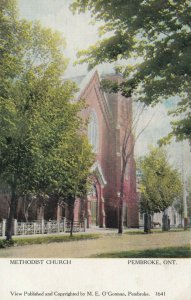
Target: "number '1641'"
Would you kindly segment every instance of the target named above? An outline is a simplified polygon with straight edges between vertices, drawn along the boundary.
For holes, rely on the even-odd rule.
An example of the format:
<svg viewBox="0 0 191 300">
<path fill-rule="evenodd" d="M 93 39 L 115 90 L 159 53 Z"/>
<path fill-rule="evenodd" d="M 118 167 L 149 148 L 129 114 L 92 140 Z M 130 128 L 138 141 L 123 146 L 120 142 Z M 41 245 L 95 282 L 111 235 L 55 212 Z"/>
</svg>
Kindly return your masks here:
<svg viewBox="0 0 191 300">
<path fill-rule="evenodd" d="M 165 292 L 155 292 L 155 295 L 158 296 L 165 296 Z"/>
</svg>

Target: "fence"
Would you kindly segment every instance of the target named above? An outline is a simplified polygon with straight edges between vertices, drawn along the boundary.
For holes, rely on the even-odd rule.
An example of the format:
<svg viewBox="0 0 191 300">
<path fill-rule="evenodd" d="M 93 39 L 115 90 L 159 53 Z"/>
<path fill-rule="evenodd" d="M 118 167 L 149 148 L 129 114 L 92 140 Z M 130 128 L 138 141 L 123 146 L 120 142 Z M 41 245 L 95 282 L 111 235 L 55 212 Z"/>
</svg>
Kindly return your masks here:
<svg viewBox="0 0 191 300">
<path fill-rule="evenodd" d="M 44 220 L 31 222 L 18 222 L 14 218 L 13 225 L 13 235 L 17 236 L 24 235 L 25 235 L 46 234 L 70 232 L 71 228 L 71 222 L 64 218 L 63 220 L 59 222 L 55 220 L 47 221 Z M 87 222 L 85 218 L 83 222 L 78 222 L 74 221 L 73 226 L 73 232 L 77 232 L 84 231 L 85 233 L 87 226 Z M 3 220 L 0 224 L 0 236 L 5 236 L 6 230 L 6 226 L 7 222 L 4 218 Z"/>
</svg>

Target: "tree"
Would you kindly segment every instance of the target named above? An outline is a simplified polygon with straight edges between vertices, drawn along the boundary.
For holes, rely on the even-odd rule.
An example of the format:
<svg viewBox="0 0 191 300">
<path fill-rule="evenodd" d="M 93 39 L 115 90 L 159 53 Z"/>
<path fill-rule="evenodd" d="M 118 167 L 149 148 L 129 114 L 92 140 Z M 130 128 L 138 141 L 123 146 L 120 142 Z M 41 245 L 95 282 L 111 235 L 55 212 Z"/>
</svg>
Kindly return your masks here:
<svg viewBox="0 0 191 300">
<path fill-rule="evenodd" d="M 32 125 L 32 131 L 39 133 L 34 137 L 35 141 L 34 144 L 38 145 L 38 149 L 40 150 L 37 162 L 38 181 L 35 187 L 37 192 L 41 193 L 45 192 L 46 194 L 55 196 L 58 202 L 61 197 L 67 205 L 69 210 L 69 218 L 71 225 L 71 236 L 73 229 L 73 216 L 76 197 L 84 196 L 86 193 L 86 180 L 89 174 L 89 170 L 93 162 L 93 158 L 91 148 L 87 140 L 85 133 L 85 121 L 82 120 L 80 116 L 80 112 L 84 107 L 83 101 L 80 101 L 73 103 L 67 101 L 74 97 L 71 89 L 73 88 L 73 83 L 66 82 L 59 87 L 57 85 L 52 98 L 49 93 L 49 99 L 40 102 L 35 110 L 35 119 L 38 122 L 30 124 Z"/>
<path fill-rule="evenodd" d="M 45 195 L 55 191 L 64 190 L 68 187 L 66 183 L 74 184 L 76 175 L 72 168 L 76 168 L 71 161 L 79 162 L 83 176 L 78 178 L 79 183 L 89 170 L 91 152 L 90 148 L 86 143 L 86 139 L 80 132 L 83 128 L 79 113 L 83 106 L 82 102 L 75 103 L 71 101 L 76 93 L 76 85 L 69 81 L 63 82 L 62 76 L 67 64 L 67 60 L 63 55 L 64 41 L 60 35 L 42 27 L 38 22 L 31 23 L 18 18 L 16 1 L 15 0 L 1 1 L 0 25 L 2 29 L 0 37 L 1 41 L 0 56 L 1 75 L 0 106 L 0 176 L 1 182 L 8 186 L 11 191 L 10 213 L 8 220 L 6 236 L 9 241 L 12 236 L 12 221 L 15 216 L 18 198 L 30 195 Z M 82 158 L 81 144 L 85 146 L 84 157 Z M 76 195 L 82 189 L 76 184 Z M 71 191 L 67 189 L 67 196 Z M 76 146 L 79 141 L 79 147 Z"/>
<path fill-rule="evenodd" d="M 92 46 L 87 50 L 79 52 L 80 62 L 88 62 L 90 68 L 102 62 L 108 62 L 121 61 L 122 66 L 117 68 L 118 72 L 122 73 L 126 80 L 117 87 L 126 96 L 132 95 L 132 91 L 139 93 L 139 99 L 148 105 L 152 105 L 174 96 L 173 103 L 174 108 L 170 113 L 178 119 L 172 122 L 172 131 L 168 137 L 169 139 L 174 134 L 178 140 L 187 139 L 191 140 L 191 107 L 190 100 L 191 92 L 190 85 L 191 67 L 190 49 L 191 45 L 190 28 L 191 0 L 182 1 L 176 0 L 152 0 L 147 1 L 143 0 L 122 0 L 118 1 L 112 0 L 74 0 L 71 7 L 73 11 L 84 12 L 89 9 L 94 22 L 101 21 L 100 30 L 100 35 L 105 37 Z M 123 60 L 134 59 L 134 64 L 126 63 Z"/>
<path fill-rule="evenodd" d="M 140 189 L 141 196 L 140 201 L 140 206 L 141 212 L 146 214 L 147 220 L 149 219 L 149 215 L 159 212 L 164 212 L 165 217 L 163 218 L 165 223 L 167 223 L 165 227 L 163 223 L 163 226 L 165 230 L 168 228 L 167 217 L 164 211 L 172 204 L 174 200 L 181 196 L 182 190 L 182 185 L 180 176 L 177 170 L 170 165 L 168 161 L 166 152 L 160 148 L 152 148 L 149 154 L 142 158 L 139 163 L 139 167 L 141 172 Z M 144 231 L 149 231 L 150 229 L 148 224 L 145 224 L 146 230 Z"/>
<path fill-rule="evenodd" d="M 68 218 L 70 222 L 70 235 L 72 236 L 73 231 L 74 213 L 75 202 L 77 198 L 83 199 L 86 194 L 87 194 L 88 184 L 87 180 L 89 175 L 90 169 L 93 163 L 93 155 L 89 144 L 86 136 L 84 136 L 78 132 L 73 132 L 73 133 L 66 142 L 61 142 L 59 146 L 55 149 L 51 159 L 53 169 L 51 170 L 52 174 L 50 174 L 51 181 L 50 182 L 50 191 L 59 198 L 61 198 L 67 206 L 69 214 Z"/>
<path fill-rule="evenodd" d="M 137 140 L 142 133 L 150 123 L 151 119 L 148 122 L 140 131 L 141 132 L 136 133 L 136 128 L 138 124 L 140 117 L 144 110 L 144 106 L 137 106 L 136 111 L 136 112 L 133 116 L 132 109 L 132 99 L 130 98 L 125 100 L 129 101 L 128 102 L 128 112 L 125 116 L 124 124 L 122 125 L 121 150 L 120 148 L 121 160 L 120 185 L 119 205 L 118 210 L 118 233 L 121 234 L 123 233 L 123 214 L 125 187 L 125 182 L 127 175 L 127 170 L 133 157 L 135 144 Z"/>
</svg>

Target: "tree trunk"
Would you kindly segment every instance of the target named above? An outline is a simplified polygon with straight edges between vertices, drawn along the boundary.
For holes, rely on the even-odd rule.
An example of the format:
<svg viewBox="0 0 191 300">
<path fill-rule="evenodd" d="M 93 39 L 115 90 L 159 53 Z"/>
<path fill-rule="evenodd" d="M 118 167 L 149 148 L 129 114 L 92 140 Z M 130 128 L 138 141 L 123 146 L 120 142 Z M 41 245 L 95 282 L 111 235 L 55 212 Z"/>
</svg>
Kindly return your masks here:
<svg viewBox="0 0 191 300">
<path fill-rule="evenodd" d="M 12 186 L 11 193 L 11 198 L 10 209 L 9 216 L 7 221 L 6 234 L 6 238 L 9 242 L 12 238 L 13 230 L 13 222 L 16 211 L 17 203 L 16 189 L 15 186 Z"/>
<path fill-rule="evenodd" d="M 187 230 L 188 228 L 188 217 L 185 217 L 184 220 L 184 230 Z"/>
<path fill-rule="evenodd" d="M 162 219 L 162 231 L 168 231 L 169 229 L 169 225 L 168 216 L 165 211 L 164 211 Z"/>
<path fill-rule="evenodd" d="M 28 222 L 29 212 L 29 210 L 31 203 L 27 203 L 27 202 L 29 199 L 28 200 L 26 194 L 24 197 L 24 217 L 26 222 Z"/>
<path fill-rule="evenodd" d="M 151 215 L 147 213 L 145 213 L 144 216 L 144 232 L 147 233 L 151 233 Z"/>
<path fill-rule="evenodd" d="M 28 207 L 24 214 L 25 220 L 27 223 L 28 221 L 28 215 L 29 217 Z"/>
<path fill-rule="evenodd" d="M 70 195 L 69 202 L 69 211 L 70 227 L 70 236 L 74 235 L 73 234 L 74 217 L 74 211 L 75 197 L 71 196 Z"/>
<path fill-rule="evenodd" d="M 121 234 L 123 233 L 123 197 L 120 196 L 119 202 L 118 215 L 118 233 Z"/>
<path fill-rule="evenodd" d="M 125 165 L 122 170 L 120 182 L 120 193 L 118 209 L 118 234 L 122 234 L 123 232 L 123 204 L 124 188 L 124 179 L 125 169 L 126 165 Z M 124 163 L 122 164 L 124 165 Z"/>
<path fill-rule="evenodd" d="M 73 232 L 74 218 L 74 205 L 71 209 L 71 218 L 70 223 L 71 221 L 70 234 L 70 235 L 72 238 Z"/>
</svg>

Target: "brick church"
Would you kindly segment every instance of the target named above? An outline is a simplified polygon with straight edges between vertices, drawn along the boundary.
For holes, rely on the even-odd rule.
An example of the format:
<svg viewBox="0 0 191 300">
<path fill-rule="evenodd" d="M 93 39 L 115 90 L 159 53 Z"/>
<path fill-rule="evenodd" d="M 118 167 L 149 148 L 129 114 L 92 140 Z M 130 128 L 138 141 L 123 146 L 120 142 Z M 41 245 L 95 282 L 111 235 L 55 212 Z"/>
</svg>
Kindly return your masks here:
<svg viewBox="0 0 191 300">
<path fill-rule="evenodd" d="M 100 87 L 101 78 L 95 69 L 86 76 L 81 76 L 70 79 L 77 83 L 79 87 L 79 92 L 76 96 L 76 100 L 83 98 L 87 102 L 87 107 L 82 113 L 82 117 L 88 118 L 89 122 L 87 132 L 88 138 L 95 154 L 95 161 L 91 168 L 90 177 L 92 186 L 85 200 L 80 202 L 80 199 L 76 199 L 74 211 L 74 221 L 78 221 L 83 211 L 83 215 L 87 220 L 88 227 L 98 226 L 101 227 L 118 227 L 118 211 L 120 184 L 120 178 L 122 161 L 121 156 L 121 147 L 126 125 L 131 126 L 132 118 L 132 106 L 131 99 L 123 97 L 121 94 L 107 94 L 102 91 Z M 124 226 L 131 227 L 139 227 L 139 217 L 136 188 L 136 174 L 133 150 L 129 159 L 125 173 L 123 211 Z M 51 199 L 45 206 L 36 206 L 29 213 L 29 220 L 39 220 L 43 218 L 46 220 L 59 220 L 67 216 L 67 207 L 61 205 Z M 0 194 L 0 218 L 7 218 L 9 209 L 8 202 L 5 198 L 5 195 Z M 121 77 L 117 75 L 111 75 L 106 78 L 119 82 L 123 81 Z M 22 206 L 22 200 L 18 206 L 17 220 L 23 220 L 21 216 Z M 128 147 L 133 147 L 133 135 L 130 135 L 128 142 Z"/>
<path fill-rule="evenodd" d="M 120 178 L 122 161 L 121 156 L 121 146 L 126 126 L 131 126 L 132 118 L 132 106 L 131 99 L 123 97 L 121 94 L 107 94 L 102 91 L 100 87 L 100 83 L 101 79 L 97 71 L 93 71 L 85 77 L 83 76 L 72 79 L 79 84 L 80 90 L 77 98 L 85 99 L 88 107 L 83 113 L 84 117 L 89 119 L 88 132 L 88 137 L 94 151 L 96 158 L 91 170 L 92 176 L 92 191 L 87 195 L 86 204 L 86 216 L 89 226 L 112 227 L 117 227 L 118 217 L 118 211 L 120 184 Z M 133 153 L 132 151 L 126 170 L 124 188 L 124 203 L 123 212 L 124 226 L 135 227 L 139 227 L 139 218 L 136 188 L 136 168 Z M 123 81 L 120 76 L 111 75 L 106 78 L 119 82 Z M 128 142 L 128 148 L 133 147 L 133 135 L 130 135 Z M 78 218 L 78 210 L 76 207 L 75 212 L 75 218 Z M 76 206 L 78 207 L 77 201 Z"/>
</svg>

